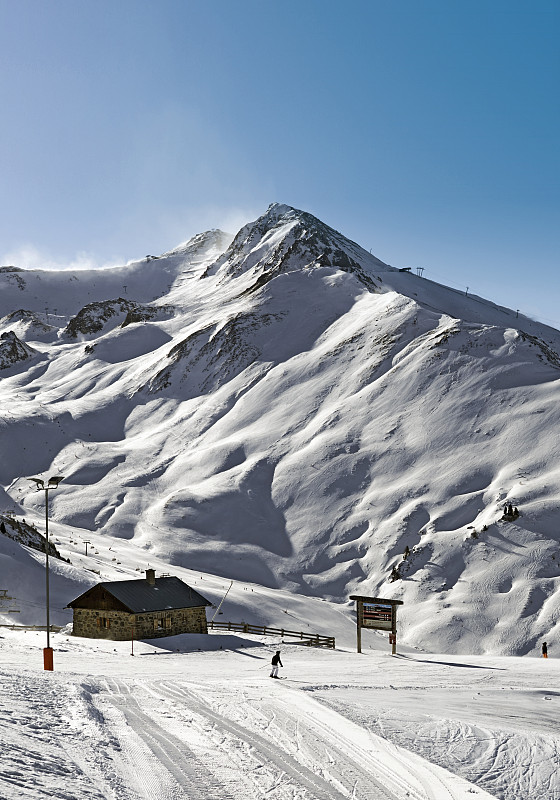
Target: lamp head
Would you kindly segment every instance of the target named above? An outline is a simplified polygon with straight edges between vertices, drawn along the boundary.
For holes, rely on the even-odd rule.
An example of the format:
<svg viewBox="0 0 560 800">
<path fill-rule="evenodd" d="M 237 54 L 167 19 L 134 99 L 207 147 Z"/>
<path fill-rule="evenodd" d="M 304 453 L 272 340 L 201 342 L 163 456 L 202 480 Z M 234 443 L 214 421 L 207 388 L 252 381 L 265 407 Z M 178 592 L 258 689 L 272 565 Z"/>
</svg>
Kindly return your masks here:
<svg viewBox="0 0 560 800">
<path fill-rule="evenodd" d="M 48 478 L 48 487 L 51 488 L 57 488 L 59 483 L 63 480 L 64 480 L 64 476 L 53 476 Z"/>
<path fill-rule="evenodd" d="M 38 490 L 44 489 L 44 482 L 42 479 L 34 478 L 28 478 L 28 480 L 35 483 L 37 487 Z"/>
</svg>

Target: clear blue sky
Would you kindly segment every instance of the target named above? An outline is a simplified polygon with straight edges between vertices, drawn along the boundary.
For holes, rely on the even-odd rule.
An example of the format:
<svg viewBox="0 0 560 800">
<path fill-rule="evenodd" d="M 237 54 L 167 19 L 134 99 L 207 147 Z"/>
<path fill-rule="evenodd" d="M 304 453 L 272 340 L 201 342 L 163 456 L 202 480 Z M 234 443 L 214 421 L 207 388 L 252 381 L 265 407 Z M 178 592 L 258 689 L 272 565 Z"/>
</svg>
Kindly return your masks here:
<svg viewBox="0 0 560 800">
<path fill-rule="evenodd" d="M 24 266 L 116 263 L 169 249 L 197 232 L 216 226 L 233 232 L 276 200 L 307 210 L 395 266 L 425 266 L 427 277 L 474 292 L 560 326 L 559 278 L 560 4 L 559 0 L 120 0 L 0 0 L 0 187 L 0 263 Z"/>
</svg>

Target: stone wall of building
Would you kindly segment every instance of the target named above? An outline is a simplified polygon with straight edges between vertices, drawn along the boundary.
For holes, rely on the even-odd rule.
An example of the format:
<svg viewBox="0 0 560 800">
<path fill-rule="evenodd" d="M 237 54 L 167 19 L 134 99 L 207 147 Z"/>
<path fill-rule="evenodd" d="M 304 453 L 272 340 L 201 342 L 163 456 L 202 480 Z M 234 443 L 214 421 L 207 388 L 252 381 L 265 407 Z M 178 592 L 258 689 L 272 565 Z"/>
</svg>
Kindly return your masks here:
<svg viewBox="0 0 560 800">
<path fill-rule="evenodd" d="M 163 612 L 153 612 L 136 615 L 135 628 L 137 639 L 152 638 L 175 635 L 183 633 L 207 633 L 207 624 L 205 607 L 198 608 L 176 609 Z"/>
<path fill-rule="evenodd" d="M 134 625 L 134 615 L 123 611 L 82 609 L 74 608 L 73 613 L 73 634 L 81 637 L 117 640 L 130 640 L 132 636 L 132 629 Z"/>
<path fill-rule="evenodd" d="M 157 612 L 148 612 L 136 615 L 121 611 L 85 609 L 75 608 L 73 618 L 73 634 L 81 637 L 117 640 L 130 640 L 134 631 L 134 639 L 156 638 L 175 635 L 183 633 L 207 633 L 207 624 L 205 607 L 177 609 Z"/>
</svg>

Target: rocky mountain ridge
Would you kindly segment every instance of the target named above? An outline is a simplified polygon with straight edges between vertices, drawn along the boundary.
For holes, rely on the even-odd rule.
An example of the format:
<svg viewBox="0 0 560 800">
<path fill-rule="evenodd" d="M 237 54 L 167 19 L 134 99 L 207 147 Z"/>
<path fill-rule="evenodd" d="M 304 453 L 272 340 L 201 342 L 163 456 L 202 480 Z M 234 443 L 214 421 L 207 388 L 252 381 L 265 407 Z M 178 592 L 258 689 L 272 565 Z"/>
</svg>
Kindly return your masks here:
<svg viewBox="0 0 560 800">
<path fill-rule="evenodd" d="M 33 549 L 44 553 L 47 549 L 47 543 L 45 537 L 39 532 L 35 526 L 29 523 L 24 519 L 19 519 L 9 513 L 0 513 L 0 534 Z M 49 540 L 48 547 L 49 555 L 62 560 L 62 557 L 54 544 Z"/>
<path fill-rule="evenodd" d="M 36 355 L 36 351 L 17 338 L 16 334 L 12 331 L 6 331 L 0 334 L 0 370 L 6 369 L 19 363 L 31 359 Z"/>
<path fill-rule="evenodd" d="M 552 640 L 558 634 L 560 538 L 555 527 L 560 501 L 560 453 L 554 433 L 560 421 L 560 333 L 482 298 L 472 297 L 386 264 L 307 213 L 277 204 L 233 237 L 214 230 L 164 254 L 122 268 L 78 276 L 80 287 L 96 297 L 79 303 L 72 276 L 21 273 L 24 290 L 0 283 L 0 331 L 10 330 L 10 314 L 23 306 L 43 322 L 34 293 L 40 279 L 50 309 L 57 297 L 56 336 L 48 341 L 37 339 L 32 326 L 22 332 L 23 342 L 41 355 L 0 381 L 3 436 L 14 458 L 0 465 L 0 487 L 27 518 L 34 514 L 34 498 L 20 493 L 15 477 L 53 471 L 66 477 L 52 504 L 56 523 L 128 541 L 174 564 L 346 604 L 349 593 L 403 598 L 402 634 L 409 643 L 456 651 L 526 652 L 542 634 Z M 505 501 L 520 507 L 518 520 L 502 520 Z"/>
</svg>

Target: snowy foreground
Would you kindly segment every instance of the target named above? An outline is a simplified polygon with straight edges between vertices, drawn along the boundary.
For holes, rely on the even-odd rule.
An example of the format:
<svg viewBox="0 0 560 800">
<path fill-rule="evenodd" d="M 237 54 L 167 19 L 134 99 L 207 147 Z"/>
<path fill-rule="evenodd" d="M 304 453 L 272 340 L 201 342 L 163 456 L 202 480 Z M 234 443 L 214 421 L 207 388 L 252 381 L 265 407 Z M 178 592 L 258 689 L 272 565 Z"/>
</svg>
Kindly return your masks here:
<svg viewBox="0 0 560 800">
<path fill-rule="evenodd" d="M 255 637 L 216 634 L 174 637 L 156 641 L 131 644 L 77 639 L 62 632 L 51 637 L 55 650 L 55 673 L 41 671 L 45 633 L 4 630 L 0 631 L 2 754 L 0 765 L 0 797 L 4 800 L 51 797 L 67 800 L 159 798 L 274 800 L 339 800 L 471 800 L 489 798 L 553 800 L 560 797 L 559 759 L 560 661 L 531 658 L 442 656 L 406 651 L 392 658 L 383 635 L 368 632 L 361 656 L 348 648 L 327 651 Z M 270 656 L 279 645 L 283 653 L 282 680 L 269 679 Z"/>
</svg>

